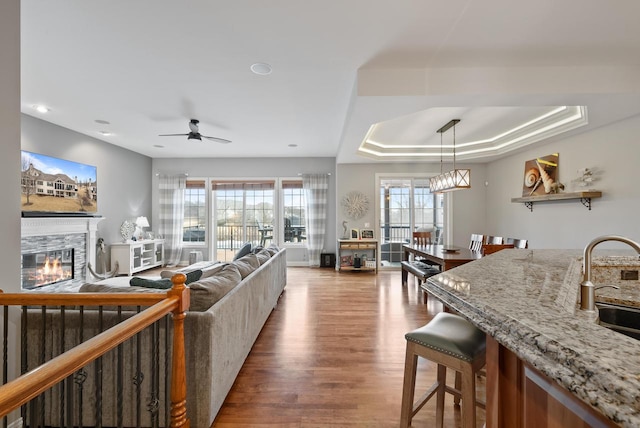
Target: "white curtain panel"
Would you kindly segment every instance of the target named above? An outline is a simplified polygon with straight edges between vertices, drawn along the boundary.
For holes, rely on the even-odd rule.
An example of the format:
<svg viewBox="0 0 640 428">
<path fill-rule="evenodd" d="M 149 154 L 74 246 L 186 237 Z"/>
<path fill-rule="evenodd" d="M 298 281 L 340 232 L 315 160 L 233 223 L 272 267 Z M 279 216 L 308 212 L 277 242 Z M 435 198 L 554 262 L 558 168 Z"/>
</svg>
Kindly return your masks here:
<svg viewBox="0 0 640 428">
<path fill-rule="evenodd" d="M 327 218 L 328 178 L 328 174 L 303 174 L 303 188 L 305 192 L 306 204 L 306 219 L 307 241 L 309 256 L 309 266 L 313 267 L 320 266 L 320 259 L 321 253 L 324 247 L 325 234 Z"/>
<path fill-rule="evenodd" d="M 183 174 L 179 176 L 159 176 L 159 209 L 160 233 L 164 237 L 165 241 L 164 253 L 166 266 L 177 266 L 180 260 L 182 249 L 184 214 L 184 191 L 186 187 L 186 178 Z"/>
</svg>

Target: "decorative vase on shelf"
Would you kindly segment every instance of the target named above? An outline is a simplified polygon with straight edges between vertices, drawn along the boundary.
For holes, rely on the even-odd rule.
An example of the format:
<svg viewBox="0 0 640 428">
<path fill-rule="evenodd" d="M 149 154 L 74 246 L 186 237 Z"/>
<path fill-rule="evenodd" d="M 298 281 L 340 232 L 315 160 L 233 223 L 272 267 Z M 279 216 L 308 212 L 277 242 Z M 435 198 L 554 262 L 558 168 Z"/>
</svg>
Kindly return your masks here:
<svg viewBox="0 0 640 428">
<path fill-rule="evenodd" d="M 134 224 L 126 220 L 122 223 L 120 230 L 121 235 L 123 239 L 123 242 L 129 242 L 131 239 L 135 230 L 135 228 Z"/>
</svg>

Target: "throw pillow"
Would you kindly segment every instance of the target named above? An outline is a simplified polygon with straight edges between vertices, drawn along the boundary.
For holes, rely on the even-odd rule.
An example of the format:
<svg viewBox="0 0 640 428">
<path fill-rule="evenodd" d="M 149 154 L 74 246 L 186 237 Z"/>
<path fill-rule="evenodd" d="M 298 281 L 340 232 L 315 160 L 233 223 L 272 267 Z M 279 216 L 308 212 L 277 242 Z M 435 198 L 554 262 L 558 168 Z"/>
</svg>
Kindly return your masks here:
<svg viewBox="0 0 640 428">
<path fill-rule="evenodd" d="M 242 279 L 237 267 L 232 264 L 226 264 L 216 275 L 191 283 L 189 286 L 191 290 L 190 303 L 190 311 L 205 311 L 222 298 L 237 285 L 241 282 Z"/>
<path fill-rule="evenodd" d="M 130 281 L 130 285 L 133 286 L 150 288 L 163 289 L 167 289 L 171 288 L 173 284 L 170 279 L 162 279 L 156 280 L 139 277 L 132 277 Z"/>
<path fill-rule="evenodd" d="M 246 255 L 251 253 L 252 244 L 250 242 L 246 242 L 238 251 L 235 255 L 233 259 L 233 261 L 237 260 Z"/>
<path fill-rule="evenodd" d="M 130 286 L 138 286 L 150 288 L 167 289 L 171 288 L 173 285 L 171 279 L 163 278 L 164 279 L 155 280 L 146 278 L 136 277 L 132 277 L 130 281 Z M 202 270 L 196 270 L 186 274 L 185 284 L 189 284 L 200 279 L 203 273 Z"/>
</svg>

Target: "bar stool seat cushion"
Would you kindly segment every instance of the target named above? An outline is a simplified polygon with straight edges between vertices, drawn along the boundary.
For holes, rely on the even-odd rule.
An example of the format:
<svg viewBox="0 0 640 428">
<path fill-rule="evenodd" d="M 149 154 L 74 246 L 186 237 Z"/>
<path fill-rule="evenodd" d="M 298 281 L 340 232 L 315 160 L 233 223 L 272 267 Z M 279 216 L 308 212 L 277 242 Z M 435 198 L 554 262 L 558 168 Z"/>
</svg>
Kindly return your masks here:
<svg viewBox="0 0 640 428">
<path fill-rule="evenodd" d="M 449 313 L 440 312 L 426 325 L 406 334 L 405 337 L 407 341 L 410 341 L 465 361 L 470 362 L 474 360 L 476 356 L 484 352 L 486 347 L 485 334 L 472 324 L 460 316 Z"/>
</svg>

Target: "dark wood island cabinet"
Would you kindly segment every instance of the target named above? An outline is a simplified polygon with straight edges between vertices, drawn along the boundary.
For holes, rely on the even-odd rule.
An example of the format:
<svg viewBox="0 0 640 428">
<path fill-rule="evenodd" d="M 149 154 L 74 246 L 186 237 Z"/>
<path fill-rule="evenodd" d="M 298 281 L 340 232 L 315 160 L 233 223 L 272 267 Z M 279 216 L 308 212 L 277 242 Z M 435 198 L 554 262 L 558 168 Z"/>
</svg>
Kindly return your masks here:
<svg viewBox="0 0 640 428">
<path fill-rule="evenodd" d="M 487 404 L 486 419 L 488 428 L 545 427 L 640 427 L 640 342 L 597 324 L 597 313 L 581 311 L 576 306 L 581 276 L 581 250 L 549 250 L 507 249 L 432 277 L 424 285 L 429 293 L 482 329 L 487 335 Z M 626 303 L 633 298 L 626 294 Z"/>
</svg>

